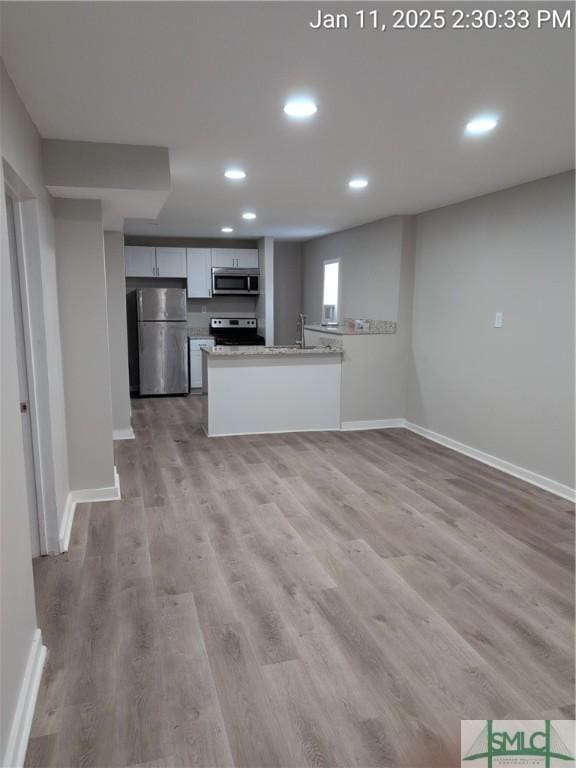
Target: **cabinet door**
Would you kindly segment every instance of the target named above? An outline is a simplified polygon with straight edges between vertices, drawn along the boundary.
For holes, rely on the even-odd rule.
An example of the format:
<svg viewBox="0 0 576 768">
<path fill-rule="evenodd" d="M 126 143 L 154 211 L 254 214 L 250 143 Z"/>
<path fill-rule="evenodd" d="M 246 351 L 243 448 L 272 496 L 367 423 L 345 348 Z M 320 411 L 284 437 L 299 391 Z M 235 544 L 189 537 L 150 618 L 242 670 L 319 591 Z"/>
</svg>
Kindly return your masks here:
<svg viewBox="0 0 576 768">
<path fill-rule="evenodd" d="M 213 339 L 189 339 L 189 350 L 190 390 L 203 387 L 202 353 L 200 347 L 203 346 L 213 347 L 214 343 Z"/>
<path fill-rule="evenodd" d="M 190 390 L 202 387 L 202 353 L 198 350 L 193 350 L 191 347 L 190 352 L 189 368 L 190 372 Z"/>
<path fill-rule="evenodd" d="M 186 252 L 186 248 L 163 247 L 161 248 L 156 248 L 156 253 L 157 275 L 160 277 L 180 277 L 185 278 L 187 275 Z"/>
<path fill-rule="evenodd" d="M 187 294 L 188 298 L 211 298 L 211 249 L 207 248 L 186 248 L 187 268 Z"/>
<path fill-rule="evenodd" d="M 156 256 L 154 247 L 144 246 L 125 246 L 125 273 L 127 277 L 156 277 Z"/>
<path fill-rule="evenodd" d="M 236 266 L 240 268 L 258 268 L 259 264 L 258 257 L 258 249 L 236 249 L 235 252 Z"/>
<path fill-rule="evenodd" d="M 236 268 L 236 253 L 235 249 L 229 248 L 212 248 L 212 267 L 223 267 Z"/>
</svg>

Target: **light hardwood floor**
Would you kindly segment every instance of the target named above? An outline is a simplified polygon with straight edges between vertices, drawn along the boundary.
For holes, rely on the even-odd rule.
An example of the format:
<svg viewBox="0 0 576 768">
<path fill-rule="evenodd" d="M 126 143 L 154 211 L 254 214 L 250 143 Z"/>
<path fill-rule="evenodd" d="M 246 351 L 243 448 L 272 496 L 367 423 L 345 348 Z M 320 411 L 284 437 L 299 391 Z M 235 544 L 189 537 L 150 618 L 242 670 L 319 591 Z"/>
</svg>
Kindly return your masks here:
<svg viewBox="0 0 576 768">
<path fill-rule="evenodd" d="M 197 766 L 257 768 L 319 766 L 447 768 L 458 765 L 459 719 L 573 717 L 573 505 L 404 430 L 301 434 L 207 439 L 199 428 L 200 398 L 134 400 L 135 440 L 115 443 L 123 501 L 78 506 L 68 554 L 34 561 L 39 621 L 49 653 L 27 755 L 26 766 Z"/>
</svg>

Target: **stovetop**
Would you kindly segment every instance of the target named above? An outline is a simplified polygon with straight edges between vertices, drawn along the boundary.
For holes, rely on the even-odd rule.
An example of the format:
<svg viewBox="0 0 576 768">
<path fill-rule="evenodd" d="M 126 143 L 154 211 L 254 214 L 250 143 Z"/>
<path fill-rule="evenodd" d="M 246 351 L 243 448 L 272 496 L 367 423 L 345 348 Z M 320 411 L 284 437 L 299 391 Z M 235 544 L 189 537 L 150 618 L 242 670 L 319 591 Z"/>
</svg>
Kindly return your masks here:
<svg viewBox="0 0 576 768">
<path fill-rule="evenodd" d="M 211 318 L 210 323 L 210 333 L 214 338 L 216 345 L 226 346 L 265 345 L 265 339 L 257 333 L 257 320 L 254 318 Z"/>
</svg>

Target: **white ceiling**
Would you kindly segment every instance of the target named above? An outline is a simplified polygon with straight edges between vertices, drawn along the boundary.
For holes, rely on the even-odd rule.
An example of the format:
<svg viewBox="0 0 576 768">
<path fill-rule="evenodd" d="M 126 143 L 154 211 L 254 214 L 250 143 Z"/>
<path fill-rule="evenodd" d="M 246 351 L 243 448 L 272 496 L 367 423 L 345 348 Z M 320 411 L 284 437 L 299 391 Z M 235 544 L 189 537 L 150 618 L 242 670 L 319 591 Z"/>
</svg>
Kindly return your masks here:
<svg viewBox="0 0 576 768">
<path fill-rule="evenodd" d="M 154 226 L 144 221 L 127 220 L 126 232 L 171 235 L 219 236 L 221 225 L 234 225 L 234 237 L 269 235 L 285 238 L 308 238 L 386 216 L 430 209 L 574 167 L 574 32 L 544 29 L 486 31 L 312 30 L 308 27 L 318 7 L 315 3 L 68 2 L 60 3 L 2 2 L 2 56 L 19 92 L 43 137 L 169 146 L 174 189 Z M 314 94 L 320 109 L 315 119 L 302 125 L 289 121 L 281 111 L 285 97 L 296 90 Z M 482 139 L 465 139 L 462 130 L 468 118 L 482 111 L 499 111 L 502 121 L 494 133 Z M 236 185 L 222 178 L 225 166 L 238 163 L 249 173 L 245 182 Z M 352 174 L 366 174 L 371 181 L 367 190 L 352 194 L 346 183 Z M 256 222 L 243 222 L 239 214 L 249 208 L 258 213 Z M 361 6 L 338 3 L 333 7 L 353 14 Z M 389 22 L 393 4 L 376 4 Z"/>
</svg>

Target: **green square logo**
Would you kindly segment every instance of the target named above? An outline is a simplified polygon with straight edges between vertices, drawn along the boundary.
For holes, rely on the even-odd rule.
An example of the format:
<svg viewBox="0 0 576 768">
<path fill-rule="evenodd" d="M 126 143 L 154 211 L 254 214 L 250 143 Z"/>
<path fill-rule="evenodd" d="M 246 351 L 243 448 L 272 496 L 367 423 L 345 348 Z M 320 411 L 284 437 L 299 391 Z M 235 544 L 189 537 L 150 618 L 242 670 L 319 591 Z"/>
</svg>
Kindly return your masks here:
<svg viewBox="0 0 576 768">
<path fill-rule="evenodd" d="M 461 724 L 461 768 L 561 768 L 576 768 L 575 759 L 575 732 L 573 720 L 462 720 Z"/>
</svg>

